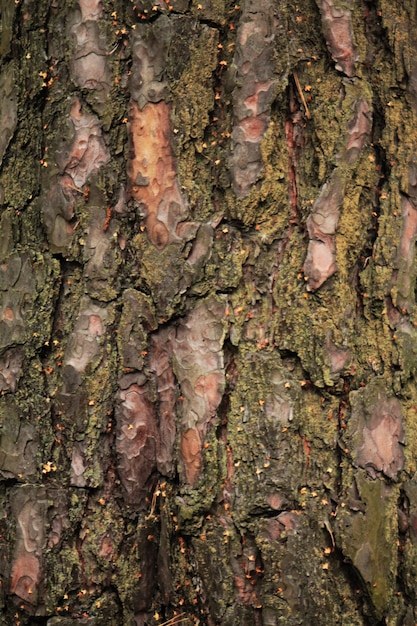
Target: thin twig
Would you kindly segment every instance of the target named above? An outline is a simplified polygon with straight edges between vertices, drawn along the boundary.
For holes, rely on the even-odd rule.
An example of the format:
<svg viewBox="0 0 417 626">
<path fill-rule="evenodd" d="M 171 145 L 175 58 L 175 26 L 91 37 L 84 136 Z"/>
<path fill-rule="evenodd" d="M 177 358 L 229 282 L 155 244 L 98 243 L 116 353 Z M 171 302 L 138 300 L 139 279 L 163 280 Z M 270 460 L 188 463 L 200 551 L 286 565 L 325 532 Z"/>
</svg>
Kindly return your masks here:
<svg viewBox="0 0 417 626">
<path fill-rule="evenodd" d="M 71 189 L 83 195 L 85 195 L 85 191 L 84 191 L 81 189 L 72 184 L 68 184 L 68 183 L 64 185 L 66 188 Z"/>
<path fill-rule="evenodd" d="M 323 522 L 324 527 L 325 527 L 330 535 L 332 543 L 333 549 L 335 549 L 335 543 L 333 534 L 329 521 L 326 519 L 324 519 Z"/>
<path fill-rule="evenodd" d="M 309 111 L 307 103 L 305 99 L 303 91 L 302 91 L 298 76 L 296 72 L 297 71 L 293 71 L 294 80 L 299 94 L 303 104 L 305 108 L 305 112 L 307 119 L 311 119 L 311 115 Z"/>
<path fill-rule="evenodd" d="M 188 618 L 182 619 L 180 621 L 176 621 L 180 618 L 185 615 L 185 612 L 173 617 L 159 625 L 158 626 L 175 626 L 180 623 L 182 623 L 188 620 Z"/>
<path fill-rule="evenodd" d="M 151 508 L 149 513 L 146 517 L 146 519 L 152 519 L 154 516 L 155 509 L 158 496 L 161 494 L 161 493 L 159 482 L 159 480 L 154 490 L 151 503 Z M 159 625 L 162 626 L 164 625 Z"/>
</svg>

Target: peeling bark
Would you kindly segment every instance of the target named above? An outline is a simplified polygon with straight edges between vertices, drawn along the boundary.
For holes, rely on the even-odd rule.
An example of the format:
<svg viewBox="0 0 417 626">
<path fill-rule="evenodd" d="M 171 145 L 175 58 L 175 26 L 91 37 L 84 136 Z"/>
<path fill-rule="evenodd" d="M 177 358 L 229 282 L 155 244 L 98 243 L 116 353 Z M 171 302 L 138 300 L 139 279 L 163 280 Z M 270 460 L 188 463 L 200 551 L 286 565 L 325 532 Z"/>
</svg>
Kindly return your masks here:
<svg viewBox="0 0 417 626">
<path fill-rule="evenodd" d="M 219 0 L 122 1 L 75 0 L 69 3 L 28 0 L 0 6 L 0 625 L 139 626 L 180 623 L 231 626 L 416 624 L 417 620 L 417 427 L 417 326 L 415 245 L 417 236 L 416 14 L 411 2 L 319 0 L 294 3 L 246 0 L 236 5 Z"/>
</svg>

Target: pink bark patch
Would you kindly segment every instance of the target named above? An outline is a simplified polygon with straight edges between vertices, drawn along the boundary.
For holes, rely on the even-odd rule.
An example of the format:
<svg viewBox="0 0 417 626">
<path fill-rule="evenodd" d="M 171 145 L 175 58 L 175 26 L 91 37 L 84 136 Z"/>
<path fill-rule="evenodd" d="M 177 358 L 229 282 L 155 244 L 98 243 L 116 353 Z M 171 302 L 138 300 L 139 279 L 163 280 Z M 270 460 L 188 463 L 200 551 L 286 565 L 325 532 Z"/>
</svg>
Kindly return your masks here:
<svg viewBox="0 0 417 626">
<path fill-rule="evenodd" d="M 260 145 L 269 123 L 271 106 L 275 93 L 275 86 L 273 52 L 274 26 L 272 13 L 266 5 L 253 3 L 244 4 L 238 26 L 236 51 L 233 61 L 236 71 L 236 83 L 233 90 L 233 111 L 234 121 L 231 146 L 230 167 L 234 191 L 238 197 L 245 197 L 260 175 L 263 166 Z"/>
<path fill-rule="evenodd" d="M 216 410 L 220 403 L 222 396 L 222 394 L 219 389 L 219 377 L 218 373 L 212 373 L 210 374 L 204 375 L 198 378 L 194 387 L 195 394 L 202 397 L 205 399 L 208 411 L 212 412 Z"/>
<path fill-rule="evenodd" d="M 210 298 L 199 303 L 178 326 L 176 333 L 171 336 L 174 362 L 174 370 L 181 389 L 182 401 L 177 405 L 183 433 L 181 443 L 183 465 L 187 482 L 194 484 L 201 466 L 201 449 L 208 427 L 216 419 L 216 412 L 222 398 L 225 382 L 224 361 L 222 348 L 224 332 L 224 322 L 225 302 L 216 298 Z"/>
<path fill-rule="evenodd" d="M 322 17 L 323 28 L 326 38 L 326 42 L 332 57 L 336 64 L 336 69 L 340 70 L 346 75 L 350 77 L 354 76 L 355 72 L 354 64 L 357 59 L 357 54 L 353 42 L 353 36 L 351 22 L 351 13 L 349 9 L 338 6 L 334 6 L 333 0 L 319 0 L 318 2 Z"/>
<path fill-rule="evenodd" d="M 104 331 L 103 325 L 100 317 L 96 315 L 91 315 L 89 319 L 89 325 L 88 329 L 89 335 L 94 336 L 102 336 L 102 335 Z"/>
<path fill-rule="evenodd" d="M 84 477 L 84 473 L 86 469 L 82 443 L 76 442 L 73 450 L 71 462 L 71 485 L 79 487 L 83 487 L 86 485 L 86 481 Z"/>
<path fill-rule="evenodd" d="M 308 279 L 308 286 L 309 290 L 313 290 L 317 289 L 331 276 L 335 273 L 337 269 L 334 243 L 333 238 L 322 236 L 321 240 L 318 239 L 309 241 L 308 251 L 304 267 L 305 274 Z"/>
<path fill-rule="evenodd" d="M 104 332 L 107 313 L 106 309 L 93 305 L 88 298 L 85 298 L 82 305 L 84 305 L 79 315 L 74 329 L 71 334 L 65 354 L 64 359 L 64 364 L 72 367 L 78 372 L 83 372 L 91 359 L 95 357 L 99 349 L 98 339 Z"/>
<path fill-rule="evenodd" d="M 304 272 L 308 281 L 307 287 L 309 291 L 317 289 L 332 275 L 337 271 L 335 243 L 335 235 L 343 198 L 344 185 L 341 173 L 335 168 L 330 178 L 323 186 L 317 199 L 314 204 L 312 212 L 307 220 L 307 226 L 310 239 L 304 268 Z"/>
<path fill-rule="evenodd" d="M 79 0 L 79 5 L 81 10 L 82 16 L 82 20 L 97 20 L 101 16 L 102 12 L 102 5 L 101 0 Z"/>
<path fill-rule="evenodd" d="M 364 428 L 363 433 L 363 444 L 359 451 L 356 459 L 359 465 L 367 468 L 372 475 L 374 470 L 381 471 L 386 475 L 391 477 L 395 475 L 399 469 L 403 467 L 403 455 L 402 450 L 399 446 L 399 442 L 403 440 L 404 435 L 401 422 L 395 414 L 388 413 L 390 407 L 386 407 L 386 410 L 374 419 L 372 423 Z"/>
<path fill-rule="evenodd" d="M 264 115 L 259 117 L 250 117 L 246 118 L 240 122 L 240 127 L 243 131 L 244 141 L 260 141 L 265 131 L 267 125 L 267 121 Z"/>
<path fill-rule="evenodd" d="M 251 112 L 254 117 L 262 115 L 264 112 L 264 107 L 260 106 L 259 98 L 261 94 L 265 95 L 271 88 L 272 84 L 273 84 L 272 81 L 260 82 L 255 83 L 253 93 L 244 100 L 244 106 Z M 265 127 L 266 125 L 266 119 L 265 121 Z M 242 124 L 242 122 L 239 123 Z"/>
<path fill-rule="evenodd" d="M 11 573 L 10 591 L 25 602 L 36 605 L 39 601 L 38 594 L 38 586 L 42 577 L 40 556 L 44 550 L 45 536 L 45 524 L 47 504 L 44 489 L 37 487 L 20 487 L 13 503 L 13 513 L 17 522 L 17 533 L 12 562 Z"/>
<path fill-rule="evenodd" d="M 99 553 L 99 556 L 105 558 L 111 558 L 113 555 L 115 546 L 111 538 L 105 535 L 102 539 L 101 545 Z"/>
<path fill-rule="evenodd" d="M 347 366 L 350 361 L 351 357 L 351 353 L 349 349 L 341 348 L 337 348 L 331 340 L 328 335 L 325 342 L 325 352 L 329 362 L 332 375 L 335 375 L 339 373 Z"/>
<path fill-rule="evenodd" d="M 91 174 L 97 172 L 101 166 L 107 163 L 110 159 L 110 155 L 104 142 L 102 135 L 101 127 L 97 117 L 83 112 L 81 100 L 75 99 L 71 109 L 70 115 L 75 131 L 75 135 L 70 146 L 65 159 L 65 170 L 71 177 L 75 186 L 78 188 L 82 187 L 87 181 Z"/>
<path fill-rule="evenodd" d="M 118 470 L 120 478 L 126 492 L 126 498 L 129 503 L 143 506 L 149 489 L 149 481 L 156 467 L 156 453 L 158 442 L 158 435 L 154 405 L 146 387 L 133 384 L 127 389 L 119 392 L 120 403 L 116 412 L 117 433 L 116 448 L 118 459 Z"/>
<path fill-rule="evenodd" d="M 277 493 L 273 494 L 271 494 L 267 496 L 267 500 L 266 498 L 268 504 L 273 510 L 277 510 L 281 509 L 284 502 L 284 497 Z"/>
<path fill-rule="evenodd" d="M 9 390 L 13 392 L 16 390 L 17 384 L 21 374 L 24 357 L 22 349 L 18 348 L 11 348 L 4 353 L 0 360 L 0 391 L 5 390 Z"/>
<path fill-rule="evenodd" d="M 373 479 L 380 473 L 390 478 L 395 478 L 400 470 L 404 467 L 404 453 L 403 449 L 404 435 L 401 404 L 397 398 L 387 396 L 383 381 L 375 378 L 373 383 L 369 383 L 365 388 L 351 393 L 352 414 L 348 424 L 347 435 L 347 442 L 354 462 L 366 470 Z"/>
<path fill-rule="evenodd" d="M 372 122 L 371 114 L 368 103 L 364 98 L 361 98 L 356 102 L 354 116 L 348 125 L 349 136 L 347 145 L 348 163 L 352 163 L 357 159 L 361 152 L 366 141 L 370 134 Z"/>
<path fill-rule="evenodd" d="M 90 177 L 96 174 L 111 158 L 104 141 L 100 123 L 96 116 L 85 113 L 80 99 L 75 98 L 72 104 L 69 117 L 73 132 L 72 138 L 57 151 L 54 156 L 60 170 L 60 174 L 51 180 L 51 186 L 47 195 L 45 206 L 45 222 L 49 240 L 57 249 L 64 249 L 70 244 L 75 225 L 68 222 L 74 217 L 74 208 L 77 200 L 82 197 L 82 187 L 89 181 Z"/>
</svg>

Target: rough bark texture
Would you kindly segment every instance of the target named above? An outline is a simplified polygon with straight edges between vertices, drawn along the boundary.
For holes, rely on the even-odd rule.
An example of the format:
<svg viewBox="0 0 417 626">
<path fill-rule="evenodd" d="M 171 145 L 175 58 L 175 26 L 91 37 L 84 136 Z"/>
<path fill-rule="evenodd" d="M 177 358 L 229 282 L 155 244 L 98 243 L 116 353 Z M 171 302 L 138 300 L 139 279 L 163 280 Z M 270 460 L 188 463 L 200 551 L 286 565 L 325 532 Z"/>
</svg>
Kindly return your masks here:
<svg viewBox="0 0 417 626">
<path fill-rule="evenodd" d="M 412 626 L 417 622 L 417 326 L 415 245 L 417 238 L 417 15 L 412 0 L 242 0 L 240 5 L 222 0 L 0 0 L 0 624 L 21 626 L 141 626 L 158 624 Z"/>
</svg>

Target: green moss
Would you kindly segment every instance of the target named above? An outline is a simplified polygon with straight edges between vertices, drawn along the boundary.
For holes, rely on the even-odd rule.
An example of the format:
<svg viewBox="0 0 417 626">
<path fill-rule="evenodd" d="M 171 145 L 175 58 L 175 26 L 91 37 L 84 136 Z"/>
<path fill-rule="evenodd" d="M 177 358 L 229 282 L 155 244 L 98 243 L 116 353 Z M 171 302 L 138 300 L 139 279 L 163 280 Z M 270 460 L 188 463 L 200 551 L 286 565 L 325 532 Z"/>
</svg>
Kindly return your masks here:
<svg viewBox="0 0 417 626">
<path fill-rule="evenodd" d="M 346 185 L 343 206 L 337 229 L 336 242 L 336 258 L 339 275 L 342 281 L 347 281 L 349 276 L 356 264 L 365 262 L 360 258 L 360 253 L 369 244 L 369 226 L 372 222 L 373 197 L 368 190 L 370 185 L 377 183 L 377 174 L 374 167 L 373 181 L 371 167 L 366 173 L 363 166 L 369 164 L 366 153 L 358 165 L 358 171 L 364 172 L 363 179 L 351 181 Z"/>
<path fill-rule="evenodd" d="M 255 227 L 265 243 L 270 243 L 288 228 L 291 215 L 291 208 L 288 201 L 289 178 L 288 173 L 288 153 L 284 128 L 284 118 L 282 111 L 285 105 L 281 95 L 279 95 L 277 105 L 276 113 L 270 123 L 261 143 L 261 154 L 264 168 L 260 176 L 260 184 L 253 186 L 249 193 L 244 199 L 237 200 L 232 191 L 228 190 L 225 198 L 229 219 L 239 219 L 246 228 Z"/>
<path fill-rule="evenodd" d="M 351 512 L 346 505 L 339 512 L 337 518 L 337 525 L 339 537 L 344 555 L 349 558 L 363 581 L 366 590 L 372 602 L 377 618 L 381 619 L 386 612 L 393 596 L 395 587 L 394 583 L 397 573 L 397 503 L 399 495 L 399 486 L 387 486 L 383 480 L 370 480 L 364 471 L 356 469 L 354 476 L 354 483 L 357 487 L 358 497 L 364 506 L 363 512 Z M 353 484 L 353 471 L 344 464 L 343 480 L 348 490 Z"/>
<path fill-rule="evenodd" d="M 176 139 L 174 145 L 175 152 L 178 156 L 178 173 L 182 188 L 188 199 L 194 217 L 201 220 L 206 219 L 214 211 L 210 201 L 211 181 L 211 169 L 215 167 L 214 162 L 217 157 L 210 143 L 214 140 L 213 136 L 206 142 L 209 148 L 203 147 L 206 130 L 210 122 L 210 112 L 214 110 L 213 73 L 217 65 L 217 56 L 218 34 L 217 30 L 203 26 L 200 31 L 199 37 L 192 39 L 191 45 L 187 43 L 189 58 L 182 73 L 175 82 L 170 85 L 174 104 L 172 111 L 172 123 Z"/>
<path fill-rule="evenodd" d="M 198 19 L 212 20 L 218 23 L 224 23 L 226 4 L 225 0 L 200 0 L 202 1 L 192 0 L 191 5 L 191 13 Z M 236 11 L 232 10 L 228 13 L 236 15 Z"/>
<path fill-rule="evenodd" d="M 50 614 L 55 614 L 58 606 L 62 610 L 70 602 L 68 597 L 71 592 L 79 587 L 82 567 L 80 560 L 79 554 L 75 546 L 64 545 L 60 547 L 58 554 L 53 548 L 45 552 L 45 566 L 48 573 L 46 578 L 47 594 L 47 600 L 46 611 Z"/>
<path fill-rule="evenodd" d="M 240 542 L 236 530 L 231 523 L 227 526 L 218 522 L 218 520 L 207 520 L 202 527 L 199 537 L 193 537 L 192 543 L 199 566 L 198 570 L 205 588 L 208 593 L 210 614 L 220 623 L 224 623 L 224 617 L 227 606 L 233 604 L 234 590 L 234 573 L 231 565 L 241 551 Z M 213 568 L 218 573 L 216 577 L 212 576 Z M 240 550 L 236 551 L 238 545 Z"/>
<path fill-rule="evenodd" d="M 182 244 L 170 244 L 160 252 L 147 240 L 146 235 L 140 234 L 135 237 L 133 241 L 137 261 L 140 265 L 140 281 L 138 286 L 141 290 L 150 291 L 152 295 L 153 301 L 158 317 L 165 320 L 170 319 L 174 312 L 178 310 L 184 299 L 182 287 L 189 287 L 193 271 L 189 265 L 185 264 L 181 254 Z M 170 273 L 166 272 L 166 267 L 170 267 Z"/>
<path fill-rule="evenodd" d="M 41 166 L 39 161 L 41 157 L 39 147 L 36 143 L 41 141 L 41 137 L 39 131 L 39 126 L 35 120 L 29 119 L 26 124 L 20 125 L 16 131 L 15 137 L 13 143 L 13 151 L 10 152 L 8 158 L 4 160 L 3 167 L 0 174 L 0 184 L 3 190 L 5 203 L 17 211 L 23 210 L 29 202 L 39 190 L 40 168 Z M 28 148 L 28 138 L 36 144 Z M 32 155 L 28 158 L 28 153 Z M 18 176 L 14 176 L 17 171 Z"/>
<path fill-rule="evenodd" d="M 123 308 L 119 323 L 119 331 L 117 335 L 117 342 L 120 359 L 119 370 L 119 375 L 125 372 L 126 368 L 130 368 L 142 370 L 144 363 L 144 352 L 146 351 L 148 343 L 148 333 L 150 329 L 154 330 L 156 326 L 155 313 L 153 305 L 150 298 L 144 294 L 133 289 L 126 289 L 123 293 Z"/>
<path fill-rule="evenodd" d="M 416 460 L 417 458 L 417 392 L 415 388 L 415 384 L 413 378 L 404 384 L 402 390 L 402 394 L 404 398 L 402 401 L 403 416 L 405 432 L 405 445 L 404 449 L 405 461 L 405 470 L 409 476 L 414 476 L 417 470 Z"/>
<path fill-rule="evenodd" d="M 270 509 L 269 496 L 277 494 L 287 503 L 292 502 L 302 480 L 304 458 L 301 438 L 296 434 L 300 426 L 299 418 L 300 386 L 296 377 L 297 373 L 283 367 L 278 352 L 266 349 L 260 352 L 252 352 L 249 347 L 244 349 L 236 365 L 238 377 L 236 387 L 231 395 L 227 426 L 228 440 L 233 461 L 232 478 L 234 486 L 233 506 L 235 522 L 241 526 L 248 524 L 251 515 L 260 514 Z"/>
<path fill-rule="evenodd" d="M 124 532 L 123 541 L 123 546 L 118 555 L 114 565 L 113 583 L 117 590 L 118 595 L 122 604 L 125 617 L 133 618 L 134 608 L 140 599 L 146 598 L 148 591 L 147 585 L 153 585 L 155 560 L 159 538 L 159 531 L 155 520 L 147 520 L 141 514 L 136 522 L 128 525 Z"/>
<path fill-rule="evenodd" d="M 193 288 L 194 292 L 197 288 L 200 292 L 204 284 L 207 290 L 214 288 L 222 293 L 238 287 L 242 277 L 242 266 L 246 256 L 246 253 L 242 245 L 242 239 L 240 233 L 232 227 L 225 226 L 220 228 L 216 232 L 209 258 L 204 268 L 204 275 L 203 284 L 199 283 Z"/>
<path fill-rule="evenodd" d="M 104 473 L 107 467 L 103 467 L 103 437 L 109 421 L 109 415 L 112 410 L 114 398 L 117 388 L 115 374 L 117 370 L 117 353 L 107 345 L 105 351 L 100 354 L 100 361 L 95 372 L 86 376 L 83 390 L 88 400 L 86 408 L 85 425 L 82 429 L 83 438 L 86 442 L 86 451 L 87 467 L 84 476 L 89 486 L 96 487 L 103 485 Z"/>
</svg>

